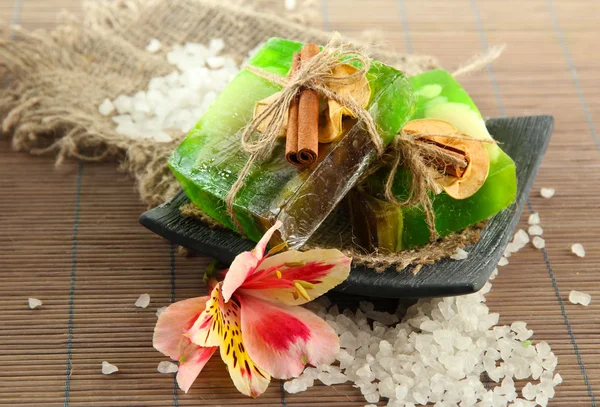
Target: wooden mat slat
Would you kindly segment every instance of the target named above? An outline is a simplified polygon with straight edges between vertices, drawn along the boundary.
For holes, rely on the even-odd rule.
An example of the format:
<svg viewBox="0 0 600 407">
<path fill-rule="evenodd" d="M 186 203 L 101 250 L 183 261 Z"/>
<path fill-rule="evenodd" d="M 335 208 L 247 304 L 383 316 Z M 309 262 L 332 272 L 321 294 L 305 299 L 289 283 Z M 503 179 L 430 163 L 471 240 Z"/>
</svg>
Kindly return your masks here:
<svg viewBox="0 0 600 407">
<path fill-rule="evenodd" d="M 75 251 L 73 240 L 78 164 L 67 161 L 60 170 L 54 170 L 52 158 L 10 153 L 9 142 L 3 139 L 0 145 L 0 291 L 0 405 L 39 406 L 65 406 L 69 314 L 72 310 L 71 357 L 73 368 L 69 385 L 69 406 L 282 406 L 279 383 L 274 381 L 266 394 L 254 401 L 236 393 L 218 356 L 212 359 L 188 396 L 180 392 L 174 399 L 172 377 L 156 373 L 156 366 L 164 357 L 151 348 L 151 337 L 157 308 L 170 303 L 172 274 L 176 300 L 201 295 L 203 286 L 199 275 L 208 260 L 174 255 L 169 244 L 140 227 L 136 218 L 144 208 L 134 194 L 131 181 L 114 170 L 114 164 L 84 164 L 81 169 L 80 200 Z M 553 114 L 556 119 L 555 134 L 531 196 L 531 208 L 541 213 L 547 257 L 530 246 L 509 259 L 487 297 L 490 310 L 501 314 L 500 323 L 525 320 L 536 333 L 534 339 L 548 341 L 559 358 L 559 370 L 565 381 L 549 406 L 589 406 L 600 389 L 600 288 L 598 231 L 600 227 L 600 146 L 593 136 L 600 124 L 600 53 L 598 49 L 600 2 L 588 0 L 550 1 L 484 0 L 379 0 L 369 1 L 321 0 L 324 27 L 355 36 L 368 27 L 385 31 L 381 46 L 438 56 L 446 67 L 455 68 L 486 44 L 509 44 L 503 57 L 493 65 L 493 77 L 486 71 L 461 80 L 485 115 Z M 79 14 L 80 0 L 12 0 L 0 4 L 0 19 L 8 23 L 16 14 L 25 28 L 53 27 L 60 7 Z M 308 392 L 284 397 L 287 406 L 362 406 L 367 403 L 351 385 L 316 386 Z M 587 308 L 570 304 L 567 298 L 571 288 L 592 293 L 592 304 Z M 116 376 L 100 375 L 101 360 L 108 360 L 122 368 Z M 153 299 L 148 309 L 136 309 L 133 304 L 139 295 L 148 292 Z M 581 260 L 570 253 L 571 243 L 583 242 L 588 255 Z M 549 201 L 536 195 L 542 185 L 557 188 L 557 195 Z M 27 298 L 31 296 L 44 300 L 43 309 L 32 311 L 27 308 Z M 72 258 L 76 258 L 73 305 L 70 301 Z M 555 286 L 560 292 L 565 316 L 556 295 Z M 520 226 L 526 229 L 527 207 Z M 578 347 L 581 361 L 576 357 L 574 342 Z M 582 364 L 587 374 L 588 383 L 583 379 Z M 573 335 L 567 332 L 565 314 Z M 20 13 L 15 13 L 15 3 L 20 3 Z"/>
</svg>

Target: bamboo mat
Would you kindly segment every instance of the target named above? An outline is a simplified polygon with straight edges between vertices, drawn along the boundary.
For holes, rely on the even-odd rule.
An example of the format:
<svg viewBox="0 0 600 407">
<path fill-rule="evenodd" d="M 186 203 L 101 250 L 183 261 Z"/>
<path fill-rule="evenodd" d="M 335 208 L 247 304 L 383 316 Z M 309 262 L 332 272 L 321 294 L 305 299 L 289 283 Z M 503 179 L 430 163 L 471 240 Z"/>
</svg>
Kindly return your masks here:
<svg viewBox="0 0 600 407">
<path fill-rule="evenodd" d="M 165 359 L 150 346 L 156 308 L 202 293 L 201 273 L 207 259 L 178 257 L 172 246 L 136 224 L 138 214 L 145 209 L 134 194 L 132 181 L 115 171 L 114 164 L 83 164 L 68 162 L 56 171 L 52 158 L 11 153 L 9 140 L 0 140 L 0 246 L 0 405 L 38 406 L 362 406 L 368 403 L 349 385 L 317 386 L 297 395 L 283 394 L 276 380 L 265 394 L 254 401 L 236 392 L 219 357 L 212 358 L 188 395 L 178 392 L 171 377 L 155 372 L 158 362 Z M 600 226 L 600 135 L 600 52 L 598 48 L 600 2 L 593 0 L 546 1 L 488 0 L 383 0 L 363 1 L 321 0 L 321 26 L 357 37 L 365 28 L 384 31 L 383 46 L 409 52 L 437 55 L 446 67 L 455 68 L 470 55 L 485 50 L 488 44 L 508 43 L 504 56 L 486 71 L 462 80 L 485 116 L 551 114 L 556 118 L 555 133 L 521 224 L 531 211 L 540 211 L 547 249 L 540 251 L 529 247 L 510 258 L 510 264 L 502 268 L 487 299 L 492 312 L 501 313 L 500 323 L 525 320 L 535 332 L 534 339 L 548 341 L 559 358 L 558 370 L 565 379 L 549 406 L 596 406 L 595 394 L 600 394 L 600 266 L 600 244 L 597 237 Z M 0 19 L 30 28 L 55 26 L 57 10 L 64 8 L 75 14 L 80 12 L 80 0 L 0 0 Z M 587 308 L 567 302 L 571 289 L 592 293 L 593 301 Z M 118 375 L 102 376 L 99 366 L 104 359 L 121 367 Z M 135 309 L 134 302 L 141 293 L 149 293 L 153 300 L 147 309 Z M 580 259 L 570 253 L 571 243 L 582 242 L 588 255 Z M 549 201 L 538 196 L 540 186 L 555 187 L 558 193 Z M 45 303 L 40 310 L 28 310 L 27 297 L 37 297 Z"/>
</svg>

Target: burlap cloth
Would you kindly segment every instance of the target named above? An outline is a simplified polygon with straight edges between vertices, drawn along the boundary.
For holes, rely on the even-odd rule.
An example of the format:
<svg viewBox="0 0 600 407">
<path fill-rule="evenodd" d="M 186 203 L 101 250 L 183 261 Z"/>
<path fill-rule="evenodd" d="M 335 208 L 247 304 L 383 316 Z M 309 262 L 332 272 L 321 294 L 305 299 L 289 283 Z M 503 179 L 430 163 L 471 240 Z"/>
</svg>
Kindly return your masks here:
<svg viewBox="0 0 600 407">
<path fill-rule="evenodd" d="M 159 204 L 176 193 L 179 186 L 167 167 L 167 158 L 185 135 L 181 133 L 173 134 L 174 142 L 160 143 L 147 139 L 134 139 L 116 133 L 114 121 L 99 114 L 98 107 L 105 98 L 113 99 L 120 94 L 130 94 L 146 89 L 151 78 L 168 74 L 174 70 L 164 56 L 168 49 L 154 55 L 144 51 L 150 39 L 155 38 L 167 46 L 189 42 L 207 43 L 211 38 L 224 38 L 225 53 L 242 58 L 264 40 L 276 36 L 307 42 L 326 43 L 331 34 L 307 26 L 315 13 L 310 1 L 300 2 L 299 8 L 302 12 L 285 12 L 282 1 L 254 1 L 254 8 L 242 1 L 176 0 L 133 0 L 87 3 L 82 20 L 65 14 L 62 24 L 50 33 L 44 31 L 26 32 L 14 26 L 14 40 L 5 40 L 0 45 L 0 74 L 8 80 L 8 86 L 2 89 L 0 104 L 1 132 L 12 138 L 13 149 L 34 154 L 56 153 L 58 164 L 69 156 L 88 161 L 114 160 L 134 178 L 139 195 L 150 207 Z M 365 252 L 352 245 L 352 237 L 347 235 L 342 246 L 358 262 L 380 270 L 392 264 L 401 270 L 410 264 L 431 263 L 478 239 L 479 228 L 472 228 L 418 250 L 408 251 L 392 256 Z M 371 48 L 373 57 L 405 71 L 409 76 L 439 66 L 437 60 L 431 56 L 404 55 L 376 46 Z M 316 240 L 316 246 L 340 245 L 339 232 L 325 242 L 322 237 Z M 6 27 L 2 36 L 8 38 Z"/>
</svg>

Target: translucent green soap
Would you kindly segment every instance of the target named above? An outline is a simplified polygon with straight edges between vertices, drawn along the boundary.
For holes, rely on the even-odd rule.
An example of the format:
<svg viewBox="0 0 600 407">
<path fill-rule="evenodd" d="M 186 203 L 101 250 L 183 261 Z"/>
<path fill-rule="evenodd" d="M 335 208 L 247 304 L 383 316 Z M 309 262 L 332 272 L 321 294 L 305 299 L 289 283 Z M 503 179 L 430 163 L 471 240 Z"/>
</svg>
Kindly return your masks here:
<svg viewBox="0 0 600 407">
<path fill-rule="evenodd" d="M 234 212 L 246 235 L 253 240 L 258 240 L 266 229 L 278 220 L 282 220 L 281 236 L 293 247 L 299 247 L 306 241 L 352 187 L 376 156 L 368 135 L 360 125 L 354 125 L 338 142 L 319 145 L 319 160 L 307 169 L 299 169 L 287 162 L 284 157 L 285 139 L 280 139 L 271 157 L 265 161 L 255 165 L 234 202 Z M 279 91 L 280 87 L 243 69 L 227 86 L 168 160 L 170 167 L 190 199 L 208 215 L 228 227 L 235 229 L 225 204 L 225 198 L 249 155 L 240 148 L 240 131 L 251 120 L 255 103 Z M 384 143 L 389 143 L 414 112 L 414 98 L 411 87 L 403 73 L 374 60 L 367 75 L 371 88 L 371 96 L 367 109 L 376 122 Z M 248 64 L 284 77 L 290 69 L 293 54 L 300 51 L 304 44 L 274 37 L 252 58 Z"/>
<path fill-rule="evenodd" d="M 429 231 L 422 208 L 418 206 L 400 208 L 383 200 L 382 193 L 387 172 L 383 169 L 368 178 L 363 187 L 352 192 L 349 201 L 354 232 L 366 246 L 383 248 L 392 252 L 427 244 L 429 240 Z M 463 200 L 453 199 L 443 192 L 433 198 L 436 230 L 440 236 L 445 236 L 486 219 L 512 204 L 516 196 L 517 189 L 516 170 L 514 162 L 498 145 L 486 143 L 490 161 L 489 175 L 483 186 L 472 196 Z M 433 70 L 409 78 L 417 101 L 415 113 L 411 119 L 430 118 L 444 120 L 453 124 L 459 132 L 481 139 L 492 139 L 485 126 L 485 122 L 469 95 L 449 73 L 443 70 Z M 393 189 L 395 196 L 402 200 L 406 199 L 411 177 L 406 170 L 402 169 L 397 173 Z"/>
</svg>

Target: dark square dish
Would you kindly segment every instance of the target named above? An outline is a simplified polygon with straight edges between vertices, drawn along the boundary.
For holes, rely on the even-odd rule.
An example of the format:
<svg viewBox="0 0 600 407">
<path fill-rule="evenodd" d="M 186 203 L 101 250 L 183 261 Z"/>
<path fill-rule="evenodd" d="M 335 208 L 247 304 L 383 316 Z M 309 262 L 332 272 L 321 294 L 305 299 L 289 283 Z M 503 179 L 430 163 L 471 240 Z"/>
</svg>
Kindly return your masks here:
<svg viewBox="0 0 600 407">
<path fill-rule="evenodd" d="M 458 261 L 444 259 L 432 265 L 425 266 L 415 275 L 407 271 L 403 272 L 389 270 L 379 273 L 361 266 L 354 266 L 347 281 L 335 289 L 341 292 L 372 297 L 395 298 L 415 298 L 466 294 L 478 291 L 486 282 L 496 266 L 507 244 L 511 239 L 550 140 L 554 119 L 550 116 L 519 117 L 493 118 L 485 121 L 489 131 L 502 146 L 503 150 L 513 158 L 517 167 L 518 191 L 515 204 L 493 217 L 482 232 L 480 242 L 466 249 L 470 253 L 466 260 Z M 190 201 L 181 190 L 174 198 L 140 216 L 140 223 L 152 231 L 180 245 L 229 264 L 237 254 L 253 248 L 255 243 L 230 230 L 212 229 L 197 220 L 181 216 L 179 207 Z"/>
</svg>

